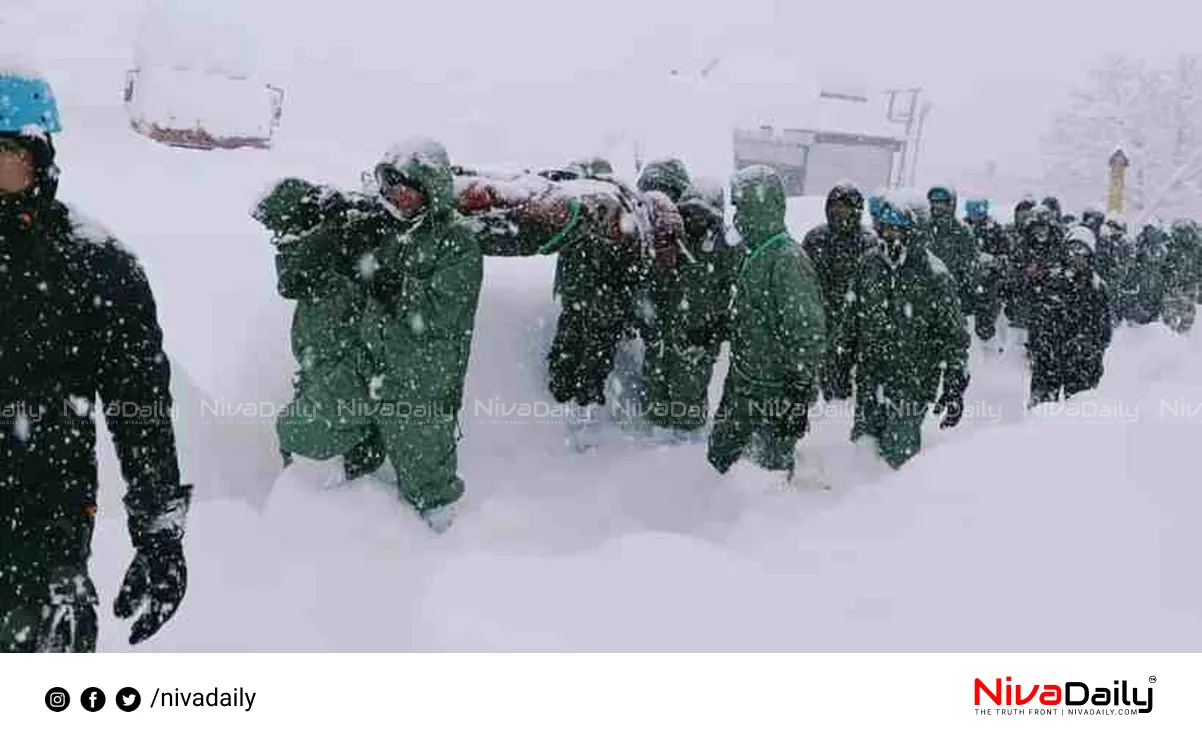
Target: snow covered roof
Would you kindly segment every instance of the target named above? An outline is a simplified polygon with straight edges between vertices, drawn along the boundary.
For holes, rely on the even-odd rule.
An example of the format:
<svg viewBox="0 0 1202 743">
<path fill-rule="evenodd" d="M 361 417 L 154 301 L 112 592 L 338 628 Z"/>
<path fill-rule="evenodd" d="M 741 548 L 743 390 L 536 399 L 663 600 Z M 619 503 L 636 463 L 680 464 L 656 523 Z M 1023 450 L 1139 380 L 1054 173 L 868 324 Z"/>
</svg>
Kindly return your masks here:
<svg viewBox="0 0 1202 743">
<path fill-rule="evenodd" d="M 778 131 L 792 129 L 856 134 L 861 136 L 904 139 L 904 125 L 890 123 L 887 117 L 889 96 L 882 90 L 847 81 L 820 80 L 796 59 L 781 56 L 764 49 L 743 49 L 724 58 L 711 77 L 713 84 L 724 86 L 734 96 L 737 112 L 733 123 L 737 128 L 748 129 L 769 126 Z M 837 97 L 823 97 L 824 92 Z"/>
<path fill-rule="evenodd" d="M 900 142 L 904 140 L 904 126 L 889 122 L 886 117 L 887 99 L 883 96 L 878 100 L 865 103 L 826 99 L 819 99 L 807 105 L 799 104 L 790 112 L 762 118 L 752 126 L 746 126 L 741 129 L 746 132 L 761 131 L 766 135 L 789 139 L 796 138 L 805 139 L 812 133 L 847 135 Z"/>
</svg>

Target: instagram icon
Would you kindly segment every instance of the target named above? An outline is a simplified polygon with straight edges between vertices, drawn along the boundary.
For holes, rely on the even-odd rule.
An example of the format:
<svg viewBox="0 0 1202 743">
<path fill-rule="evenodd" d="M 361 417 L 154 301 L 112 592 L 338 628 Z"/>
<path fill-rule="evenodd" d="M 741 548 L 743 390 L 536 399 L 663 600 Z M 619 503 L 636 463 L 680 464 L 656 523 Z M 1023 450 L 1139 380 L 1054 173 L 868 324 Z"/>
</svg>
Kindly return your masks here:
<svg viewBox="0 0 1202 743">
<path fill-rule="evenodd" d="M 66 690 L 60 687 L 55 687 L 46 692 L 45 699 L 46 706 L 52 711 L 60 712 L 66 709 L 70 703 L 70 695 Z"/>
</svg>

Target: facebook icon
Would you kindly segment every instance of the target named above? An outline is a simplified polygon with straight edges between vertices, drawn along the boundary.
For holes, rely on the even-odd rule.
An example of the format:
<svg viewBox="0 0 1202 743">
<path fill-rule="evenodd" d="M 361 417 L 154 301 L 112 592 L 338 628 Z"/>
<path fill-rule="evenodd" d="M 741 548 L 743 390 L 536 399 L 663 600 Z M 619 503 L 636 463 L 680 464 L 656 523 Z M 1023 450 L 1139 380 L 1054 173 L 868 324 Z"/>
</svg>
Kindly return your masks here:
<svg viewBox="0 0 1202 743">
<path fill-rule="evenodd" d="M 92 712 L 98 711 L 104 707 L 106 700 L 104 692 L 100 689 L 96 687 L 90 687 L 85 689 L 81 696 L 81 703 L 85 710 Z"/>
</svg>

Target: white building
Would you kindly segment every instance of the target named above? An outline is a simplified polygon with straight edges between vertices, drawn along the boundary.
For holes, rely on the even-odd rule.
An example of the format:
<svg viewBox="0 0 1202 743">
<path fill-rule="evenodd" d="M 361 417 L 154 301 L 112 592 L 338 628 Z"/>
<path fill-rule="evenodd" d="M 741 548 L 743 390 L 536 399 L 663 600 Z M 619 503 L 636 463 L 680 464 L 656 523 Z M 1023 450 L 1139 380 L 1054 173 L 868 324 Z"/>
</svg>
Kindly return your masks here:
<svg viewBox="0 0 1202 743">
<path fill-rule="evenodd" d="M 733 133 L 734 164 L 737 169 L 752 164 L 768 164 L 780 173 L 790 196 L 823 195 L 839 182 L 850 181 L 866 192 L 878 191 L 904 184 L 906 174 L 912 166 L 918 122 L 916 115 L 907 137 L 907 125 L 890 120 L 888 94 L 875 95 L 818 95 L 807 105 L 799 106 L 799 114 L 785 126 L 765 124 L 757 128 L 736 128 Z M 895 113 L 906 114 L 907 96 L 900 95 Z"/>
</svg>

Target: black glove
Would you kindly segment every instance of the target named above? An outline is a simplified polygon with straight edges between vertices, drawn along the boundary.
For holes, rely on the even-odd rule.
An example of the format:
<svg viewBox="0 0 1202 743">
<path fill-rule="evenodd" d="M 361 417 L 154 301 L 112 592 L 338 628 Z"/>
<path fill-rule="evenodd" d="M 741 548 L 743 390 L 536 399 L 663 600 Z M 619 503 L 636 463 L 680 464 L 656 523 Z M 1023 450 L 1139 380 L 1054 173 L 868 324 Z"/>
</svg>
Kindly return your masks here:
<svg viewBox="0 0 1202 743">
<path fill-rule="evenodd" d="M 182 546 L 184 522 L 190 501 L 191 486 L 183 486 L 154 512 L 143 510 L 137 496 L 128 496 L 126 501 L 130 511 L 130 532 L 136 552 L 114 604 L 114 614 L 122 620 L 136 617 L 129 640 L 134 646 L 154 635 L 177 611 L 185 595 L 187 582 L 187 569 Z"/>
<path fill-rule="evenodd" d="M 290 177 L 277 182 L 268 194 L 255 205 L 250 215 L 279 237 L 286 235 L 300 235 L 311 230 L 323 221 L 344 219 L 348 211 L 355 206 L 351 199 L 336 190 L 319 186 L 299 178 Z"/>
<path fill-rule="evenodd" d="M 940 425 L 941 429 L 953 428 L 959 424 L 964 412 L 964 396 L 969 380 L 968 375 L 960 373 L 945 373 L 943 393 L 935 405 L 933 411 L 935 415 L 941 415 L 946 409 L 946 414 Z"/>
<path fill-rule="evenodd" d="M 98 624 L 95 606 L 98 601 L 94 585 L 84 570 L 66 570 L 54 577 L 48 588 L 48 599 L 41 612 L 41 621 L 34 644 L 27 648 L 41 652 L 95 652 Z"/>
</svg>

